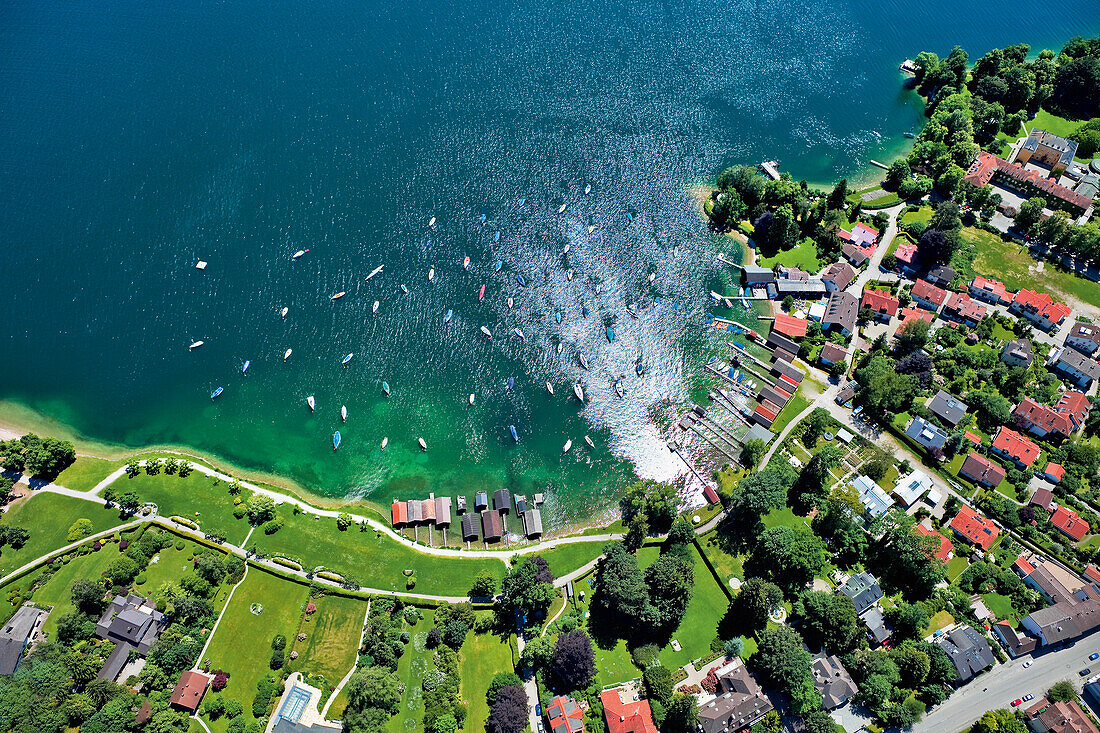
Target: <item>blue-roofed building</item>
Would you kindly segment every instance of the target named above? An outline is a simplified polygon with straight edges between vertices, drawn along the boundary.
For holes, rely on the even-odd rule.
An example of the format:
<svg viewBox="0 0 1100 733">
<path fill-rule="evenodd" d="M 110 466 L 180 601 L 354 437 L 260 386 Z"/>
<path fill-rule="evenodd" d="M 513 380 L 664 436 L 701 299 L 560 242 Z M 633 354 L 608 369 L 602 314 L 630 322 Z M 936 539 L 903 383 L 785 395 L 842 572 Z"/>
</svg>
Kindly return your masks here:
<svg viewBox="0 0 1100 733">
<path fill-rule="evenodd" d="M 946 433 L 937 426 L 918 416 L 913 418 L 905 432 L 908 437 L 919 444 L 927 450 L 942 449 L 948 437 Z"/>
</svg>

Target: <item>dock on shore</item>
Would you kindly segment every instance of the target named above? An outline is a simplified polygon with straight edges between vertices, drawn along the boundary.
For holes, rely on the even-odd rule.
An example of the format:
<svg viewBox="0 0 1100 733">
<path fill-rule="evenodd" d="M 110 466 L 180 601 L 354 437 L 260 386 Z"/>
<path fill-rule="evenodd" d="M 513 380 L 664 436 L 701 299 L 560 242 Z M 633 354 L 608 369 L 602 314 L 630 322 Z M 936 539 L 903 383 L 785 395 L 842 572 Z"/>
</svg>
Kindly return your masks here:
<svg viewBox="0 0 1100 733">
<path fill-rule="evenodd" d="M 873 159 L 869 160 L 869 162 L 871 165 L 875 166 L 884 170 L 889 170 L 889 167 L 886 165 Z"/>
<path fill-rule="evenodd" d="M 779 164 L 774 160 L 772 161 L 766 161 L 759 164 L 759 168 L 770 178 L 774 180 L 779 180 L 781 177 L 776 166 Z"/>
</svg>

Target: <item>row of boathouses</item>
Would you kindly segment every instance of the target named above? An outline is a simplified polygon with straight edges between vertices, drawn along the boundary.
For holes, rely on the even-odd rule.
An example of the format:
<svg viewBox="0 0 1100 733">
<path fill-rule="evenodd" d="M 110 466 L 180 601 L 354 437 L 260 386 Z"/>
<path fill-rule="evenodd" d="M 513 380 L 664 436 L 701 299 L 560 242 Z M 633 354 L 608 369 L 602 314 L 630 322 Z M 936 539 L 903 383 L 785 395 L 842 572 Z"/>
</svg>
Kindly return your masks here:
<svg viewBox="0 0 1100 733">
<path fill-rule="evenodd" d="M 473 511 L 467 511 L 467 496 L 457 496 L 457 512 L 461 519 L 461 533 L 463 542 L 473 542 L 483 538 L 488 543 L 500 541 L 506 532 L 504 517 L 512 511 L 513 499 L 509 490 L 503 489 L 492 493 L 490 508 L 490 497 L 487 491 L 479 491 L 474 495 Z M 442 529 L 452 524 L 452 501 L 450 497 L 430 497 L 422 500 L 394 501 L 391 507 L 391 518 L 394 528 L 416 527 L 429 525 Z M 522 521 L 523 533 L 527 538 L 536 538 L 544 533 L 539 507 L 543 502 L 543 494 L 535 494 L 533 502 L 529 503 L 526 496 L 516 494 L 514 502 L 516 515 Z"/>
</svg>

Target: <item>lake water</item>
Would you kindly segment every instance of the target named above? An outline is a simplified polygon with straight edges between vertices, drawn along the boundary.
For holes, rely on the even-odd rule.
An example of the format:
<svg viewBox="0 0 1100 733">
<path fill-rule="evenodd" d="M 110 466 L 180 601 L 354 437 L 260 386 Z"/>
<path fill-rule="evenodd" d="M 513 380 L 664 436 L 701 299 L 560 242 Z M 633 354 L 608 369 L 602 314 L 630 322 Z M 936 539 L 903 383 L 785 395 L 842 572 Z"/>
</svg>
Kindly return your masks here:
<svg viewBox="0 0 1100 733">
<path fill-rule="evenodd" d="M 730 276 L 713 258 L 731 245 L 706 232 L 689 190 L 727 164 L 775 159 L 796 177 L 818 182 L 871 175 L 868 159 L 890 159 L 921 124 L 921 104 L 903 86 L 897 63 L 927 47 L 944 54 L 957 42 L 976 57 L 989 48 L 1021 41 L 1052 46 L 1100 27 L 1100 2 L 778 2 L 590 3 L 298 2 L 10 2 L 0 10 L 0 239 L 6 257 L 0 269 L 0 396 L 56 417 L 90 438 L 139 446 L 155 443 L 185 445 L 249 469 L 274 472 L 316 493 L 376 499 L 499 488 L 548 492 L 548 523 L 581 519 L 607 506 L 633 474 L 666 479 L 684 471 L 662 440 L 690 401 L 706 398 L 703 361 L 721 345 L 699 329 L 710 289 L 725 290 Z M 622 375 L 626 398 L 616 398 L 609 380 Z M 583 406 L 571 395 L 574 382 L 586 392 Z M 330 441 L 338 428 L 344 441 L 334 454 Z M 633 375 L 640 356 L 647 376 Z"/>
</svg>

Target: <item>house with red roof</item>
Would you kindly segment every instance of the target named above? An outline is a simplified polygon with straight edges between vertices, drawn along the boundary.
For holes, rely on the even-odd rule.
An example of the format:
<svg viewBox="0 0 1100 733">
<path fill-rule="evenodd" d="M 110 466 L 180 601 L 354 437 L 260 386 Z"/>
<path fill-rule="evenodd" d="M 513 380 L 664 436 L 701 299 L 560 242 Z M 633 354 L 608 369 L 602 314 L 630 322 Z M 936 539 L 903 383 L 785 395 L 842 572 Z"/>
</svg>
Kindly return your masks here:
<svg viewBox="0 0 1100 733">
<path fill-rule="evenodd" d="M 968 505 L 962 505 L 958 513 L 951 521 L 949 525 L 954 532 L 960 539 L 980 547 L 983 551 L 988 550 L 999 535 L 999 529 L 992 521 L 977 512 Z"/>
<path fill-rule="evenodd" d="M 918 535 L 938 538 L 940 543 L 939 549 L 935 552 L 935 556 L 940 562 L 945 563 L 950 559 L 953 549 L 953 543 L 945 536 L 939 533 L 926 528 L 923 524 L 916 524 L 915 531 Z"/>
<path fill-rule="evenodd" d="M 971 451 L 959 471 L 959 475 L 964 477 L 979 485 L 991 488 L 998 486 L 1005 478 L 1006 474 L 1002 467 L 979 453 Z"/>
<path fill-rule="evenodd" d="M 1026 199 L 1036 196 L 1042 196 L 1053 210 L 1059 208 L 1066 210 L 1075 218 L 1080 216 L 1093 207 L 1092 199 L 1061 185 L 1044 174 L 1024 167 L 1017 163 L 1011 163 L 985 151 L 980 151 L 978 156 L 970 166 L 963 180 L 979 187 L 989 184 L 1005 188 Z"/>
<path fill-rule="evenodd" d="M 660 733 L 653 719 L 652 713 L 648 700 L 644 699 L 630 702 L 623 702 L 619 689 L 611 689 L 601 693 L 600 698 L 603 705 L 608 733 Z"/>
<path fill-rule="evenodd" d="M 715 489 L 712 485 L 708 484 L 704 488 L 704 496 L 709 504 L 719 503 L 720 499 Z"/>
<path fill-rule="evenodd" d="M 1091 581 L 1095 584 L 1100 582 L 1100 568 L 1093 564 L 1088 564 L 1083 573 L 1084 577 Z"/>
<path fill-rule="evenodd" d="M 898 312 L 899 318 L 902 324 L 914 320 L 922 320 L 930 324 L 932 323 L 935 317 L 934 314 L 921 308 L 905 307 L 901 307 Z"/>
<path fill-rule="evenodd" d="M 1016 425 L 1031 434 L 1041 438 L 1053 435 L 1064 437 L 1068 437 L 1074 433 L 1079 426 L 1075 424 L 1071 413 L 1065 412 L 1058 412 L 1052 408 L 1025 397 L 1016 407 L 1012 413 Z"/>
<path fill-rule="evenodd" d="M 841 254 L 849 263 L 855 267 L 860 267 L 869 260 L 869 256 L 867 252 L 856 244 L 849 241 L 847 241 L 842 245 Z"/>
<path fill-rule="evenodd" d="M 899 300 L 888 291 L 865 288 L 861 301 L 860 308 L 870 308 L 874 313 L 874 320 L 887 323 L 896 315 L 900 305 Z"/>
<path fill-rule="evenodd" d="M 1085 536 L 1089 534 L 1090 528 L 1089 524 L 1073 510 L 1064 506 L 1059 506 L 1051 516 L 1051 521 L 1056 528 L 1075 541 L 1081 541 Z"/>
<path fill-rule="evenodd" d="M 982 442 L 981 438 L 973 432 L 969 431 L 964 431 L 964 437 L 968 440 L 972 442 L 976 446 L 981 446 Z"/>
<path fill-rule="evenodd" d="M 1059 325 L 1073 312 L 1069 307 L 1052 299 L 1048 294 L 1025 289 L 1021 289 L 1014 297 L 1009 307 L 1009 311 L 1025 318 L 1044 331 L 1050 331 L 1055 325 Z"/>
<path fill-rule="evenodd" d="M 400 501 L 394 501 L 391 508 L 392 524 L 396 527 L 400 527 L 406 525 L 408 522 L 408 512 L 406 502 Z"/>
<path fill-rule="evenodd" d="M 912 288 L 911 294 L 914 301 L 919 305 L 934 313 L 937 312 L 947 299 L 947 292 L 943 289 L 923 279 L 917 279 Z"/>
<path fill-rule="evenodd" d="M 546 708 L 546 715 L 549 721 L 549 726 L 551 733 L 584 733 L 585 729 L 583 722 L 584 712 L 574 700 L 568 696 L 560 695 L 553 698 Z"/>
<path fill-rule="evenodd" d="M 200 672 L 192 670 L 187 670 L 182 673 L 179 680 L 171 693 L 170 704 L 175 707 L 193 714 L 197 711 L 204 695 L 213 677 Z"/>
<path fill-rule="evenodd" d="M 1040 453 L 1039 446 L 1019 433 L 1007 427 L 1001 426 L 994 436 L 991 448 L 993 452 L 1002 457 L 1011 460 L 1021 469 L 1030 468 Z"/>
<path fill-rule="evenodd" d="M 1022 577 L 1026 577 L 1034 571 L 1034 566 L 1021 554 L 1014 563 L 1013 568 L 1016 573 Z"/>
<path fill-rule="evenodd" d="M 969 285 L 968 292 L 974 298 L 994 305 L 1011 303 L 1015 294 L 1010 293 L 1001 281 L 976 276 Z"/>
<path fill-rule="evenodd" d="M 878 242 L 880 231 L 862 222 L 858 222 L 853 226 L 851 234 L 852 240 L 861 247 L 871 247 L 873 252 L 874 245 Z"/>
<path fill-rule="evenodd" d="M 913 264 L 916 258 L 917 246 L 915 243 L 902 243 L 894 250 L 894 256 L 902 270 L 912 270 Z"/>
<path fill-rule="evenodd" d="M 1064 393 L 1055 404 L 1053 408 L 1056 412 L 1068 415 L 1078 429 L 1084 426 L 1091 406 L 1089 401 L 1085 394 L 1078 391 L 1071 390 Z"/>
<path fill-rule="evenodd" d="M 792 339 L 805 337 L 808 329 L 808 322 L 804 319 L 780 313 L 776 315 L 771 329 Z"/>
<path fill-rule="evenodd" d="M 1044 477 L 1053 483 L 1060 483 L 1060 482 L 1064 476 L 1064 469 L 1062 465 L 1054 462 L 1048 462 L 1047 466 L 1044 469 Z"/>
<path fill-rule="evenodd" d="M 950 293 L 945 302 L 943 315 L 952 320 L 971 326 L 976 326 L 987 314 L 987 308 L 971 299 L 966 293 Z"/>
</svg>

